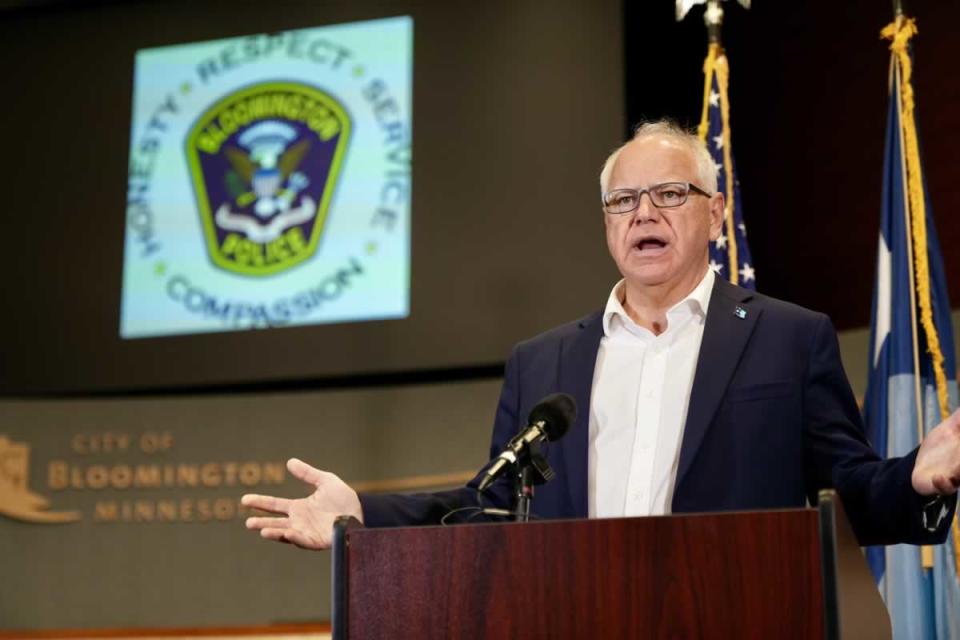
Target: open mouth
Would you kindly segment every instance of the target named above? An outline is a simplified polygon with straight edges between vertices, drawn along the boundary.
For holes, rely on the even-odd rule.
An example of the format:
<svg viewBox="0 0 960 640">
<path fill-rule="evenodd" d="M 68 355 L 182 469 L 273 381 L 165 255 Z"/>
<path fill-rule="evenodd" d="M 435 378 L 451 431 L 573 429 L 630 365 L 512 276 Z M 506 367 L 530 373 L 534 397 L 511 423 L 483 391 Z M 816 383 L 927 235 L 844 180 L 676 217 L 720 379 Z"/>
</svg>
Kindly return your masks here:
<svg viewBox="0 0 960 640">
<path fill-rule="evenodd" d="M 662 239 L 655 237 L 645 237 L 637 240 L 633 245 L 633 249 L 640 252 L 642 254 L 655 254 L 660 252 L 666 247 L 667 242 Z"/>
</svg>

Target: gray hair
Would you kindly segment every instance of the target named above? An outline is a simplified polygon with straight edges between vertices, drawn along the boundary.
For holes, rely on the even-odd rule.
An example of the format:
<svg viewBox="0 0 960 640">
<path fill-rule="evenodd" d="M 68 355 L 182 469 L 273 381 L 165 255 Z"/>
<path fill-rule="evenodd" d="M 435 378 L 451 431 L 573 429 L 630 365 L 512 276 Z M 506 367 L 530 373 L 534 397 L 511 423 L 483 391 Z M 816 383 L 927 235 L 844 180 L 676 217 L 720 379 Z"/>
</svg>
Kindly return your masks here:
<svg viewBox="0 0 960 640">
<path fill-rule="evenodd" d="M 653 136 L 664 136 L 672 139 L 689 149 L 696 163 L 699 182 L 698 186 L 711 193 L 715 193 L 717 189 L 717 171 L 716 166 L 704 142 L 695 134 L 685 129 L 671 120 L 665 119 L 642 123 L 635 128 L 633 138 L 613 151 L 604 163 L 600 176 L 601 193 L 606 192 L 614 165 L 623 149 L 632 142 L 642 138 Z"/>
</svg>

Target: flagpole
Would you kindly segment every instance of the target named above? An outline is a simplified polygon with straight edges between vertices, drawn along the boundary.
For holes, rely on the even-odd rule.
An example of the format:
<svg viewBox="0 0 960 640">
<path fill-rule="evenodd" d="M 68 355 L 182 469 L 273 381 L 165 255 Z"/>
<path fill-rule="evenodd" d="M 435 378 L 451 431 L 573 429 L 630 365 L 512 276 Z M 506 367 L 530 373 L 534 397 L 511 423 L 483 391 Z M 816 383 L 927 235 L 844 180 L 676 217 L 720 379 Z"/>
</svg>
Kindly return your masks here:
<svg viewBox="0 0 960 640">
<path fill-rule="evenodd" d="M 922 442 L 925 434 L 925 422 L 923 418 L 923 400 L 921 388 L 921 374 L 919 362 L 919 354 L 918 327 L 916 315 L 916 278 L 914 264 L 912 232 L 912 212 L 910 197 L 904 197 L 904 210 L 906 242 L 908 258 L 908 274 L 909 282 L 914 373 L 917 417 L 918 440 Z M 900 156 L 901 160 L 902 181 L 906 196 L 908 189 L 908 173 L 906 157 L 906 143 L 904 133 L 904 129 L 902 97 L 902 78 L 899 60 L 894 56 L 895 87 L 898 111 L 898 133 L 900 138 L 901 152 Z M 902 10 L 895 16 L 898 27 L 903 18 L 902 8 L 900 0 L 894 0 L 895 10 Z"/>
<path fill-rule="evenodd" d="M 716 73 L 719 87 L 723 145 L 723 167 L 725 188 L 724 233 L 727 238 L 729 281 L 735 285 L 739 284 L 739 259 L 737 253 L 735 210 L 735 186 L 733 182 L 733 170 L 732 147 L 729 122 L 728 67 L 721 40 L 723 17 L 724 13 L 719 0 L 708 0 L 704 14 L 704 19 L 708 34 L 708 56 L 705 71 L 706 83 L 703 119 L 700 126 L 700 136 L 705 142 L 707 133 L 707 105 L 706 100 L 714 74 Z"/>
<path fill-rule="evenodd" d="M 912 337 L 912 354 L 913 358 L 915 403 L 918 437 L 918 442 L 922 442 L 925 434 L 924 406 L 919 359 L 919 350 L 916 291 L 916 276 L 914 266 L 912 223 L 913 212 L 908 194 L 909 189 L 906 146 L 904 127 L 904 114 L 902 98 L 902 71 L 899 58 L 893 54 L 894 88 L 896 96 L 898 117 L 898 134 L 900 139 L 902 184 L 905 192 L 904 205 L 905 242 L 908 256 L 907 262 L 910 299 L 910 310 Z M 934 562 L 932 547 L 925 545 L 920 547 L 921 565 L 924 569 L 932 569 Z M 894 0 L 895 22 L 898 30 L 904 18 L 901 0 Z"/>
<path fill-rule="evenodd" d="M 720 0 L 676 0 L 676 17 L 680 22 L 695 5 L 705 5 L 703 17 L 708 38 L 707 54 L 704 63 L 704 90 L 700 123 L 697 129 L 698 136 L 711 156 L 717 170 L 718 186 L 717 192 L 724 195 L 724 212 L 720 236 L 710 246 L 710 267 L 718 273 L 722 274 L 734 285 L 741 284 L 740 260 L 743 259 L 742 284 L 749 288 L 756 288 L 754 269 L 750 265 L 750 254 L 746 239 L 746 230 L 740 216 L 738 187 L 734 175 L 728 90 L 729 82 L 729 66 L 722 44 L 722 28 L 724 13 Z M 745 10 L 750 8 L 751 0 L 736 0 Z"/>
</svg>

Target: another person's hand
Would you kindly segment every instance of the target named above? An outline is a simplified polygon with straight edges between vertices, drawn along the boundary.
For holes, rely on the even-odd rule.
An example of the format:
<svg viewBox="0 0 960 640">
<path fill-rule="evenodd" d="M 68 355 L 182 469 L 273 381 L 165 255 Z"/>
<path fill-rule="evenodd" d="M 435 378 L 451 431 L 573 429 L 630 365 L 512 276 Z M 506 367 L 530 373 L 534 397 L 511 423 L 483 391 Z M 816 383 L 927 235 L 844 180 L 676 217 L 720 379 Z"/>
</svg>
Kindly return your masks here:
<svg viewBox="0 0 960 640">
<path fill-rule="evenodd" d="M 289 543 L 305 549 L 327 549 L 332 545 L 333 524 L 336 518 L 343 515 L 354 517 L 362 522 L 363 518 L 361 506 L 356 492 L 334 474 L 319 470 L 293 457 L 287 463 L 287 467 L 292 475 L 309 484 L 316 489 L 307 498 L 289 499 L 252 494 L 243 495 L 241 503 L 245 506 L 276 514 L 274 517 L 247 517 L 246 524 L 247 529 L 258 530 L 263 538 Z"/>
<path fill-rule="evenodd" d="M 912 474 L 912 482 L 914 490 L 921 495 L 951 495 L 957 492 L 960 487 L 960 410 L 958 410 L 929 432 L 921 444 Z"/>
</svg>

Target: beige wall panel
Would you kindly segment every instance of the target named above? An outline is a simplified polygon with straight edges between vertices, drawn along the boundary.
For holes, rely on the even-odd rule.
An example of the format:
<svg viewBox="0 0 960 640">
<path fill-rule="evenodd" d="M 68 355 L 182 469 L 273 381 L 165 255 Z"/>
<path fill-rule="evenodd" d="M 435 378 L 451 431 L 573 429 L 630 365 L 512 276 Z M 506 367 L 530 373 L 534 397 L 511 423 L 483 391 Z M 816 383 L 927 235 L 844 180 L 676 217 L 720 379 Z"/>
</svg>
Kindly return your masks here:
<svg viewBox="0 0 960 640">
<path fill-rule="evenodd" d="M 306 552 L 264 541 L 243 528 L 241 513 L 225 513 L 245 491 L 261 491 L 296 497 L 306 491 L 286 474 L 281 485 L 243 486 L 253 476 L 231 478 L 229 464 L 277 465 L 295 455 L 354 482 L 368 483 L 474 470 L 484 463 L 500 384 L 499 380 L 366 390 L 117 399 L 0 401 L 0 469 L 0 491 L 29 491 L 51 500 L 41 513 L 79 511 L 81 520 L 64 524 L 30 524 L 0 513 L 0 560 L 4 578 L 0 588 L 0 629 L 253 625 L 326 620 L 329 615 L 329 554 Z M 135 488 L 59 488 L 64 477 L 50 477 L 50 467 L 60 461 L 80 470 L 83 482 L 100 479 L 91 469 L 100 465 L 116 473 L 117 466 L 196 466 L 212 463 L 211 486 Z M 855 393 L 862 397 L 866 384 L 868 329 L 845 331 L 840 336 L 842 356 Z M 176 506 L 175 521 L 124 522 L 123 504 L 135 507 L 138 501 L 156 510 L 160 502 L 173 500 Z M 184 503 L 195 521 L 203 517 L 201 505 L 218 505 L 226 511 L 205 522 L 182 522 Z M 11 490 L 23 449 L 28 446 L 29 476 L 18 490 Z M 116 519 L 108 522 L 96 521 L 96 504 L 117 505 Z M 82 453 L 97 443 L 113 442 L 114 450 Z M 161 444 L 160 451 L 144 452 L 142 445 Z M 960 313 L 954 313 L 955 335 L 960 334 Z"/>
<path fill-rule="evenodd" d="M 486 459 L 500 381 L 365 390 L 126 399 L 0 401 L 0 475 L 0 563 L 0 629 L 258 625 L 325 620 L 329 617 L 329 553 L 308 553 L 286 545 L 268 542 L 246 530 L 234 502 L 246 491 L 274 492 L 293 497 L 306 494 L 301 484 L 286 473 L 281 484 L 244 485 L 270 465 L 297 456 L 355 482 L 478 469 Z M 64 475 L 50 472 L 60 461 L 78 469 L 83 484 L 107 482 L 124 486 L 137 468 L 160 468 L 160 485 L 167 466 L 195 468 L 209 486 L 174 486 L 114 488 L 62 487 Z M 79 512 L 79 521 L 60 524 L 29 523 L 10 517 L 11 505 L 21 504 L 29 492 L 50 499 L 47 508 L 32 505 L 33 512 Z M 124 505 L 137 505 L 155 511 L 151 522 L 124 521 Z M 160 521 L 159 507 L 175 505 L 174 521 Z M 113 520 L 102 522 L 104 504 L 117 506 Z M 113 451 L 85 452 L 96 444 L 113 443 Z M 200 522 L 216 504 L 220 515 Z M 29 477 L 17 477 L 27 462 Z M 157 442 L 167 448 L 147 453 Z"/>
</svg>

